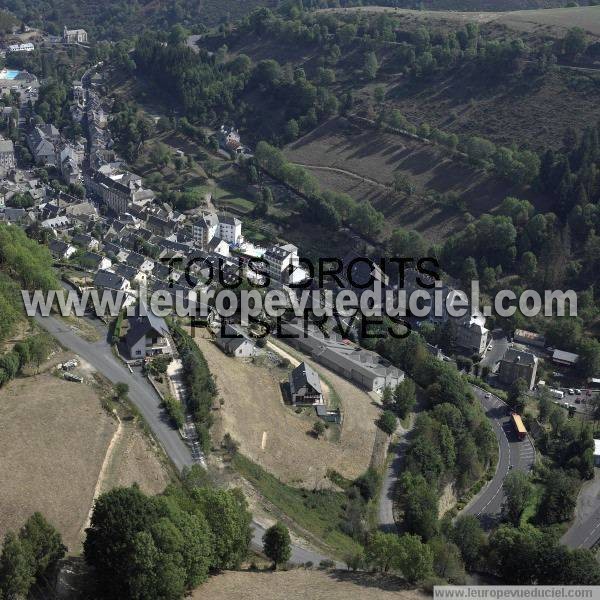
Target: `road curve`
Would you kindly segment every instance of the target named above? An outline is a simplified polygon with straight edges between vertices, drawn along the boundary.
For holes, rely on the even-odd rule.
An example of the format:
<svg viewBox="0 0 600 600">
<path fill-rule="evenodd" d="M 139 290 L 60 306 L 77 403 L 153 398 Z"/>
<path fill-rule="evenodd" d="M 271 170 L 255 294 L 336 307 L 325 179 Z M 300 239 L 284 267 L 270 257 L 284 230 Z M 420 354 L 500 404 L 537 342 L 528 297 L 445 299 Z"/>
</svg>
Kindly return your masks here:
<svg viewBox="0 0 600 600">
<path fill-rule="evenodd" d="M 170 426 L 168 417 L 160 405 L 160 398 L 144 376 L 138 372 L 131 373 L 114 354 L 109 343 L 103 338 L 99 341 L 91 342 L 82 338 L 67 324 L 55 316 L 45 317 L 38 315 L 34 318 L 40 326 L 57 339 L 60 344 L 81 357 L 111 382 L 123 382 L 129 385 L 129 398 L 139 411 L 168 456 L 179 471 L 194 464 L 190 448 L 184 442 L 177 431 Z M 316 552 L 293 544 L 290 562 L 297 564 L 311 562 L 317 564 L 329 558 Z M 255 549 L 262 550 L 262 539 L 265 529 L 263 525 L 253 520 L 253 535 L 252 544 Z M 103 327 L 102 332 L 107 333 Z"/>
<path fill-rule="evenodd" d="M 517 439 L 510 420 L 510 409 L 500 398 L 491 394 L 487 397 L 488 393 L 484 390 L 472 385 L 472 391 L 481 403 L 491 424 L 499 446 L 498 464 L 494 476 L 471 501 L 463 510 L 461 514 L 468 514 L 477 516 L 486 530 L 491 529 L 500 519 L 504 497 L 502 489 L 505 477 L 513 467 L 529 472 L 533 467 L 535 460 L 535 450 L 529 437 L 522 441 Z M 384 474 L 378 509 L 379 529 L 388 532 L 398 531 L 393 515 L 394 488 L 401 472 L 404 454 L 408 443 L 407 436 L 411 431 L 402 429 L 400 433 L 400 439 L 392 451 L 394 455 Z M 598 534 L 600 537 L 600 509 L 598 515 Z"/>
<path fill-rule="evenodd" d="M 472 391 L 480 401 L 491 424 L 499 446 L 499 453 L 497 467 L 494 476 L 470 502 L 463 510 L 461 514 L 475 515 L 479 518 L 484 529 L 488 530 L 499 523 L 504 498 L 503 487 L 504 480 L 511 469 L 518 469 L 528 472 L 532 470 L 535 460 L 535 450 L 533 444 L 528 436 L 522 441 L 517 438 L 510 419 L 510 409 L 501 399 L 492 394 L 488 394 L 485 390 L 472 385 Z"/>
</svg>

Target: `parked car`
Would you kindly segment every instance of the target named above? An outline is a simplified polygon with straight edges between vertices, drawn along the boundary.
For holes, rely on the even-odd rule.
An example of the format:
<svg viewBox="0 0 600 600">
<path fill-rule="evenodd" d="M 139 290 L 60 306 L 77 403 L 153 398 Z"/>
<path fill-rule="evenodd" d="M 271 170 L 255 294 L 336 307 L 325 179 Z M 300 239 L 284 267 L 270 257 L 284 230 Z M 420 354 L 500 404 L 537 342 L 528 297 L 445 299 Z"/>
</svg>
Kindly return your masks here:
<svg viewBox="0 0 600 600">
<path fill-rule="evenodd" d="M 575 389 L 575 394 L 577 395 L 581 395 L 582 393 L 583 392 L 579 389 Z"/>
<path fill-rule="evenodd" d="M 574 395 L 575 393 L 574 389 L 570 388 L 568 391 L 569 396 L 570 395 Z"/>
<path fill-rule="evenodd" d="M 79 376 L 73 374 L 67 371 L 63 375 L 64 379 L 73 382 L 81 383 L 83 382 L 83 378 Z"/>
<path fill-rule="evenodd" d="M 490 399 L 491 398 L 491 394 L 489 392 L 485 394 L 485 397 L 486 399 Z"/>
</svg>

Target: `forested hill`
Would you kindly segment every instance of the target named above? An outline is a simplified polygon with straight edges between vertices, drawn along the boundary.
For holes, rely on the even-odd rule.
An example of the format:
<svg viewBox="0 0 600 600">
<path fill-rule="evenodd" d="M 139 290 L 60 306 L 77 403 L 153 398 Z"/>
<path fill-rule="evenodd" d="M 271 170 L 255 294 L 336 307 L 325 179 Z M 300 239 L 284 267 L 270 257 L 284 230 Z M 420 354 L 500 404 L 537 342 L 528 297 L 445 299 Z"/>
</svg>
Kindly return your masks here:
<svg viewBox="0 0 600 600">
<path fill-rule="evenodd" d="M 107 39 L 112 40 L 136 34 L 146 27 L 161 29 L 166 29 L 177 23 L 193 29 L 216 25 L 225 21 L 238 19 L 259 6 L 275 7 L 278 3 L 276 0 L 98 0 L 0 0 L 0 8 L 8 10 L 31 26 L 57 33 L 66 25 L 73 28 L 85 28 L 94 39 Z"/>
<path fill-rule="evenodd" d="M 39 289 L 45 291 L 58 288 L 59 284 L 52 267 L 52 260 L 48 249 L 32 239 L 28 238 L 24 231 L 17 227 L 0 224 L 0 343 L 13 333 L 18 322 L 25 318 L 20 290 L 25 289 L 34 290 Z M 0 374 L 0 386 L 2 378 Z"/>
</svg>

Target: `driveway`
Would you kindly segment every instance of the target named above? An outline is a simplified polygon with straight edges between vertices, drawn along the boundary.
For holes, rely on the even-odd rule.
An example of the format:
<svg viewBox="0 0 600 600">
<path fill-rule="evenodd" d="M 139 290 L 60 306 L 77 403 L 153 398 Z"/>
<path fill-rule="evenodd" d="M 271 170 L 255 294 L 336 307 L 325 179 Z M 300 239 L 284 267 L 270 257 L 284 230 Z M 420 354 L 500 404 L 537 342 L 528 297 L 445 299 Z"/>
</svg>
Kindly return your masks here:
<svg viewBox="0 0 600 600">
<path fill-rule="evenodd" d="M 408 429 L 399 424 L 397 432 L 398 438 L 390 447 L 392 457 L 386 467 L 380 493 L 378 511 L 378 517 L 379 529 L 387 533 L 395 533 L 398 529 L 394 517 L 393 510 L 397 483 L 402 471 L 405 453 L 409 443 L 408 435 L 412 427 Z"/>
<path fill-rule="evenodd" d="M 504 355 L 509 345 L 508 339 L 505 337 L 500 337 L 497 339 L 492 339 L 492 348 L 486 352 L 480 363 L 480 367 L 487 366 L 492 373 L 495 367 Z"/>
</svg>

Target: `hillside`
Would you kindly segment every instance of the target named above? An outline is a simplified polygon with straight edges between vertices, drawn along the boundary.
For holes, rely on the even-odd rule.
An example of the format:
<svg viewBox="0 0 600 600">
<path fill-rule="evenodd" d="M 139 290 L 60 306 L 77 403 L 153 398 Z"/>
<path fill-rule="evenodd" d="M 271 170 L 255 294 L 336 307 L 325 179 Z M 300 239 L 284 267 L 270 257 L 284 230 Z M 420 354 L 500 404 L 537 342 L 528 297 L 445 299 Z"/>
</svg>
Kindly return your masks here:
<svg viewBox="0 0 600 600">
<path fill-rule="evenodd" d="M 177 23 L 192 29 L 204 26 L 213 26 L 227 20 L 237 20 L 258 6 L 276 6 L 276 0 L 245 0 L 241 3 L 237 0 L 183 0 L 176 2 L 165 0 L 140 0 L 136 2 L 129 2 L 121 0 L 104 0 L 100 2 L 92 0 L 79 0 L 75 2 L 71 0 L 5 0 L 0 3 L 0 7 L 8 9 L 31 26 L 41 26 L 45 29 L 57 33 L 66 25 L 73 28 L 86 28 L 94 39 L 107 39 L 111 40 L 138 34 L 142 28 L 155 27 L 165 30 Z"/>
<path fill-rule="evenodd" d="M 585 52 L 575 62 L 561 52 L 565 30 L 551 28 L 550 24 L 579 25 L 600 34 L 600 6 L 546 11 L 528 11 L 521 13 L 442 13 L 386 9 L 386 22 L 378 16 L 365 20 L 363 13 L 369 15 L 373 8 L 335 10 L 319 12 L 317 18 L 341 18 L 341 29 L 358 26 L 357 31 L 388 38 L 375 44 L 376 73 L 374 77 L 361 76 L 368 47 L 364 44 L 338 44 L 342 51 L 339 59 L 328 58 L 329 44 L 317 44 L 282 35 L 263 36 L 250 29 L 239 29 L 226 38 L 207 38 L 202 43 L 212 51 L 226 43 L 231 60 L 240 55 L 247 55 L 254 61 L 273 59 L 285 67 L 302 68 L 308 78 L 318 82 L 325 62 L 335 81 L 326 84 L 340 100 L 345 93 L 353 93 L 355 113 L 372 117 L 382 109 L 386 114 L 398 109 L 416 128 L 423 122 L 452 134 L 486 137 L 496 144 L 508 145 L 515 143 L 541 152 L 548 147 L 560 148 L 565 129 L 571 127 L 578 131 L 600 118 L 600 106 L 597 101 L 600 84 L 600 65 Z M 448 58 L 447 36 L 463 36 L 467 23 L 478 22 L 478 43 L 480 56 L 473 60 L 466 55 L 461 59 Z M 249 114 L 248 119 L 252 135 L 261 127 L 261 136 L 279 125 L 276 117 L 265 124 Z M 517 55 L 506 59 L 501 56 L 516 44 L 524 45 Z M 427 48 L 421 48 L 420 36 L 425 29 L 428 33 Z M 595 48 L 599 43 L 590 35 L 587 40 L 588 48 Z M 384 91 L 383 102 L 374 98 L 377 87 Z M 509 22 L 523 27 L 520 31 L 509 28 Z M 553 66 L 549 53 L 555 55 L 558 65 Z M 256 102 L 256 96 L 248 96 L 247 103 Z M 332 30 L 332 21 L 326 20 L 327 26 Z"/>
<path fill-rule="evenodd" d="M 417 230 L 432 242 L 446 237 L 451 233 L 461 230 L 466 225 L 465 214 L 443 200 L 443 194 L 460 194 L 466 211 L 474 216 L 493 211 L 508 194 L 523 196 L 522 190 L 468 165 L 451 160 L 440 148 L 401 136 L 352 126 L 346 119 L 338 118 L 330 121 L 286 147 L 285 154 L 292 162 L 303 165 L 318 179 L 323 188 L 347 193 L 358 201 L 366 199 L 386 217 L 385 229 L 389 232 L 399 226 Z M 396 170 L 407 176 L 415 187 L 415 194 L 408 198 L 393 192 L 393 181 Z M 526 194 L 541 209 L 545 209 L 543 197 Z M 438 199 L 423 199 L 426 194 L 438 195 Z"/>
</svg>

